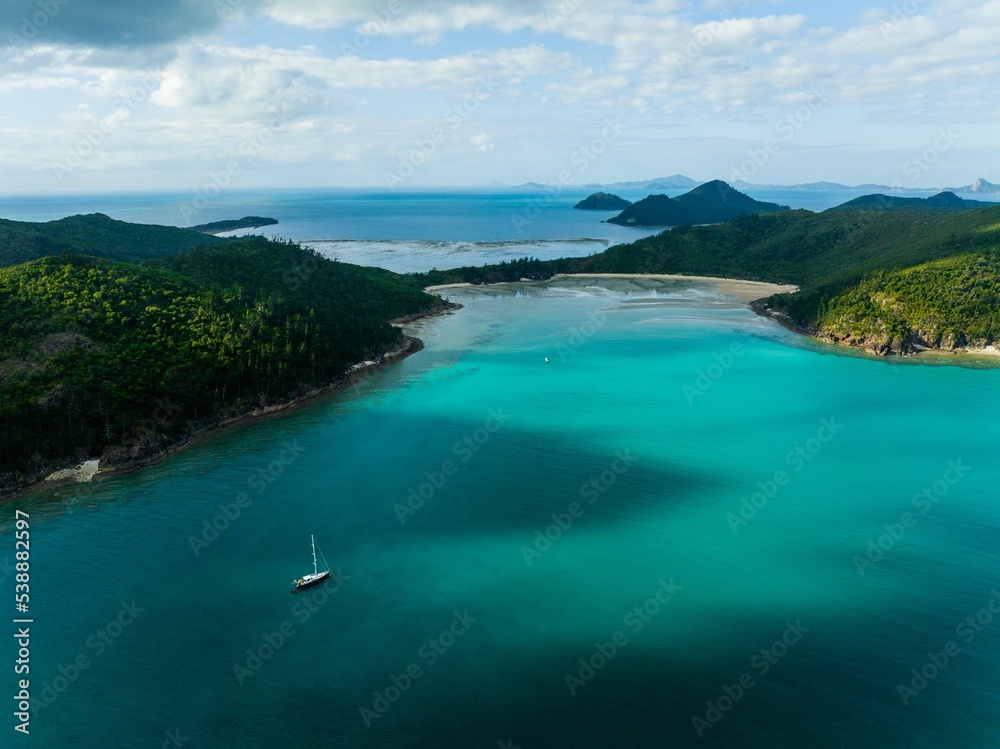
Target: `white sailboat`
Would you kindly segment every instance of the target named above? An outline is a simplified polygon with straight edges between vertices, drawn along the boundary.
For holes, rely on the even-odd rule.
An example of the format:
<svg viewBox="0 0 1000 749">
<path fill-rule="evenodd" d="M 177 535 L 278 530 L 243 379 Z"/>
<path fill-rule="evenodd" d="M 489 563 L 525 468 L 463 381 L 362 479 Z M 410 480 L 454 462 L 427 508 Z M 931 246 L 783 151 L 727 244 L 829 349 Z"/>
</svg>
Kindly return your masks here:
<svg viewBox="0 0 1000 749">
<path fill-rule="evenodd" d="M 325 568 L 322 572 L 318 568 L 317 552 L 316 548 L 315 537 L 311 535 L 312 543 L 312 551 L 314 563 L 314 569 L 313 573 L 309 573 L 293 581 L 293 587 L 291 592 L 316 584 L 328 577 L 330 573 L 329 566 L 324 557 L 324 564 Z M 320 550 L 320 555 L 322 558 L 322 553 Z"/>
</svg>

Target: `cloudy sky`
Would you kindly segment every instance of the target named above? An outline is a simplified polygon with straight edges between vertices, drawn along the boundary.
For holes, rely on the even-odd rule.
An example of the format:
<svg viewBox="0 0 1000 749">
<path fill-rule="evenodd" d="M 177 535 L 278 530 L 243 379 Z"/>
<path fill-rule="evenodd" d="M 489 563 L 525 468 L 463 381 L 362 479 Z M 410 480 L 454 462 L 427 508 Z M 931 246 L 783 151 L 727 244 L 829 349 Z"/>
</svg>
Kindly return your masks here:
<svg viewBox="0 0 1000 749">
<path fill-rule="evenodd" d="M 934 187 L 969 184 L 977 176 L 1000 182 L 1000 53 L 1000 0 L 840 0 L 834 4 L 793 0 L 620 1 L 603 0 L 7 0 L 0 23 L 0 167 L 5 178 L 0 191 L 32 193 L 195 188 L 209 181 L 240 187 L 359 186 L 404 187 L 635 180 L 673 174 L 779 184 L 824 180 Z"/>
</svg>

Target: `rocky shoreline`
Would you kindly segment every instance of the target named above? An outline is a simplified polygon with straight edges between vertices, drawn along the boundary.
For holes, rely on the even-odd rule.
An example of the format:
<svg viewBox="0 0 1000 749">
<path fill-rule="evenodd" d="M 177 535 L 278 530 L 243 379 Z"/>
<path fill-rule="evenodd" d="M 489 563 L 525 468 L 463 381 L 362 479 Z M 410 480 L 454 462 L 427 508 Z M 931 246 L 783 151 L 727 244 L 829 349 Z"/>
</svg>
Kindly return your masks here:
<svg viewBox="0 0 1000 749">
<path fill-rule="evenodd" d="M 917 340 L 892 340 L 888 336 L 875 338 L 836 335 L 813 326 L 800 325 L 784 314 L 774 310 L 767 305 L 765 299 L 758 299 L 749 303 L 750 309 L 760 316 L 776 321 L 790 331 L 827 344 L 863 352 L 880 357 L 900 356 L 907 357 L 932 354 L 953 355 L 998 356 L 1000 352 L 990 345 L 971 347 L 954 345 L 954 342 L 946 339 L 931 340 L 918 334 Z"/>
<path fill-rule="evenodd" d="M 203 421 L 189 423 L 183 433 L 175 437 L 156 435 L 137 441 L 133 445 L 109 448 L 101 457 L 95 471 L 92 459 L 58 460 L 47 461 L 30 476 L 18 478 L 9 474 L 0 477 L 0 500 L 12 499 L 43 487 L 51 488 L 85 482 L 131 471 L 158 463 L 169 455 L 197 444 L 223 430 L 252 421 L 285 413 L 312 402 L 317 398 L 337 392 L 364 379 L 373 372 L 388 366 L 422 350 L 423 342 L 418 338 L 404 335 L 401 343 L 372 360 L 359 362 L 325 385 L 300 390 L 270 402 L 240 404 Z M 417 320 L 446 314 L 461 308 L 459 304 L 447 302 L 431 310 L 391 320 L 390 324 L 398 327 Z"/>
</svg>

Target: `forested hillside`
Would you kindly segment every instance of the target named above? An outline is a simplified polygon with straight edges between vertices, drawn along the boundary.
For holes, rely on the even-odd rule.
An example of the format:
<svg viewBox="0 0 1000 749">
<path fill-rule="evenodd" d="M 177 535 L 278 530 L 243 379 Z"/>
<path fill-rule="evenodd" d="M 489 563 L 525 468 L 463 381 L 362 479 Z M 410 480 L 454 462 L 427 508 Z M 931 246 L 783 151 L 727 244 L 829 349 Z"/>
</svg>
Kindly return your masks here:
<svg viewBox="0 0 1000 749">
<path fill-rule="evenodd" d="M 989 290 L 995 281 L 994 253 L 1000 249 L 1000 205 L 945 213 L 864 210 L 815 213 L 799 210 L 763 215 L 745 215 L 718 225 L 677 228 L 587 257 L 543 261 L 527 258 L 509 263 L 432 272 L 413 277 L 416 284 L 475 283 L 547 278 L 557 273 L 663 273 L 714 276 L 797 284 L 800 292 L 773 296 L 767 303 L 802 328 L 817 329 L 823 326 L 821 319 L 830 309 L 854 309 L 861 315 L 855 320 L 842 313 L 833 336 L 858 339 L 875 336 L 881 325 L 893 341 L 902 342 L 911 333 L 928 332 L 933 345 L 947 346 L 952 341 L 983 340 L 992 324 Z M 915 277 L 922 281 L 907 288 L 907 309 L 923 311 L 921 320 L 872 314 L 872 309 L 857 306 L 880 284 L 912 284 Z M 931 266 L 912 277 L 890 273 L 958 255 L 979 257 L 975 264 Z M 950 272 L 983 284 L 973 293 L 967 283 L 956 286 Z M 967 290 L 977 302 L 970 308 L 952 288 Z"/>
<path fill-rule="evenodd" d="M 662 194 L 649 196 L 627 207 L 617 216 L 607 222 L 626 226 L 685 226 L 720 223 L 742 215 L 780 212 L 789 210 L 788 206 L 756 200 L 736 190 L 723 181 L 715 180 L 696 187 L 690 191 L 675 198 Z"/>
<path fill-rule="evenodd" d="M 879 211 L 900 211 L 914 213 L 951 213 L 973 209 L 991 207 L 994 203 L 960 198 L 952 192 L 945 191 L 927 198 L 908 198 L 894 195 L 876 194 L 862 196 L 827 210 L 827 212 L 840 212 L 864 210 Z"/>
<path fill-rule="evenodd" d="M 103 214 L 78 215 L 42 223 L 15 221 L 0 219 L 0 267 L 14 265 L 28 261 L 69 252 L 128 262 L 138 262 L 172 253 L 187 251 L 197 246 L 214 244 L 225 241 L 196 231 L 167 226 L 136 224 L 115 220 Z"/>
<path fill-rule="evenodd" d="M 881 353 L 909 353 L 923 347 L 952 349 L 965 346 L 980 347 L 994 344 L 1000 331 L 1000 257 L 995 253 L 956 256 L 898 271 L 880 271 L 824 304 L 817 321 L 819 335 L 832 341 L 861 347 Z"/>
<path fill-rule="evenodd" d="M 326 384 L 344 372 L 350 364 L 374 357 L 400 342 L 402 334 L 386 321 L 438 307 L 443 302 L 412 287 L 388 272 L 332 262 L 296 245 L 257 239 L 204 247 L 145 266 L 76 255 L 47 258 L 0 270 L 0 472 L 7 487 L 56 461 L 100 456 L 107 448 L 145 442 L 166 442 L 184 433 L 191 423 L 288 397 L 301 389 Z M 162 403 L 170 403 L 170 415 L 149 435 L 135 432 Z"/>
</svg>

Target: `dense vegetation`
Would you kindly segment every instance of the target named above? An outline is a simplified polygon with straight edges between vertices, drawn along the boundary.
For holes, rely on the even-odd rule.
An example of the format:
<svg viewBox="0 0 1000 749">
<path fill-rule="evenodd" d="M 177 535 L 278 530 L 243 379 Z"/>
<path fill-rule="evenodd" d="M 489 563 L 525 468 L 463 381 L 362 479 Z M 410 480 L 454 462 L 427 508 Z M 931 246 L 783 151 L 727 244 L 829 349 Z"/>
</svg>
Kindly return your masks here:
<svg viewBox="0 0 1000 749">
<path fill-rule="evenodd" d="M 328 260 L 295 244 L 259 238 L 223 240 L 182 229 L 125 224 L 96 213 L 43 224 L 0 221 L 0 258 L 7 263 L 24 256 L 48 255 L 0 271 L 0 491 L 68 460 L 111 454 L 138 458 L 134 451 L 169 443 L 196 426 L 330 382 L 356 361 L 373 358 L 399 342 L 400 333 L 386 322 L 443 304 L 420 290 L 425 285 L 460 282 L 483 283 L 547 278 L 556 273 L 672 273 L 722 276 L 798 284 L 800 293 L 770 297 L 768 304 L 828 338 L 884 352 L 993 343 L 1000 320 L 1000 205 L 955 213 L 857 210 L 816 214 L 803 210 L 740 216 L 723 224 L 678 228 L 588 257 L 544 261 L 528 258 L 493 265 L 403 276 Z"/>
<path fill-rule="evenodd" d="M 166 226 L 134 224 L 115 220 L 103 214 L 78 215 L 43 223 L 22 222 L 0 219 L 0 267 L 14 265 L 48 256 L 69 252 L 128 262 L 139 262 L 169 253 L 186 251 L 200 245 L 206 245 L 224 241 L 192 230 Z"/>
<path fill-rule="evenodd" d="M 830 209 L 826 212 L 840 212 L 864 210 L 887 211 L 903 211 L 911 213 L 946 213 L 988 207 L 995 205 L 989 202 L 963 199 L 951 192 L 945 191 L 927 198 L 907 198 L 882 194 L 875 194 L 862 196 Z"/>
<path fill-rule="evenodd" d="M 423 288 L 431 286 L 459 283 L 484 284 L 519 281 L 523 279 L 538 280 L 549 279 L 554 273 L 574 271 L 564 269 L 573 267 L 576 259 L 564 259 L 545 261 L 527 257 L 508 261 L 503 261 L 496 264 L 480 266 L 467 266 L 440 271 L 435 269 L 425 273 L 409 275 L 410 282 L 416 287 Z"/>
<path fill-rule="evenodd" d="M 899 212 L 812 213 L 801 209 L 773 214 L 742 216 L 720 225 L 676 228 L 583 258 L 568 258 L 546 261 L 524 259 L 512 263 L 437 271 L 417 276 L 416 283 L 488 282 L 494 280 L 516 280 L 521 277 L 546 278 L 555 273 L 676 273 L 694 275 L 710 275 L 797 284 L 806 291 L 860 280 L 865 275 L 882 268 L 900 268 L 979 249 L 987 249 L 1000 243 L 1000 206 L 957 214 L 924 216 Z"/>
<path fill-rule="evenodd" d="M 281 399 L 302 389 L 330 382 L 354 362 L 375 357 L 400 341 L 401 335 L 387 320 L 439 306 L 442 300 L 420 292 L 387 271 L 361 268 L 328 260 L 296 245 L 253 238 L 166 257 L 145 266 L 76 255 L 51 257 L 0 270 L 0 424 L 0 472 L 10 487 L 13 473 L 23 478 L 59 459 L 93 457 L 118 444 L 133 445 L 149 436 L 135 431 L 168 403 L 168 416 L 155 425 L 156 439 L 169 441 L 200 420 Z"/>
<path fill-rule="evenodd" d="M 598 192 L 590 195 L 573 206 L 574 209 L 587 210 L 615 210 L 620 211 L 633 204 L 631 202 L 611 193 Z"/>
<path fill-rule="evenodd" d="M 280 222 L 273 218 L 254 216 L 247 216 L 240 219 L 234 220 L 225 220 L 207 223 L 189 227 L 190 230 L 206 233 L 216 233 L 230 231 L 237 229 L 248 228 L 258 228 L 264 226 L 276 225 Z"/>
<path fill-rule="evenodd" d="M 1000 209 L 992 208 L 956 214 L 926 216 L 893 212 L 880 213 L 866 212 L 815 214 L 802 210 L 769 215 L 748 215 L 717 226 L 680 228 L 609 250 L 579 264 L 588 271 L 613 272 L 617 270 L 718 275 L 798 284 L 804 288 L 852 280 L 877 269 L 903 267 L 996 244 L 1000 231 Z"/>
<path fill-rule="evenodd" d="M 918 347 L 940 347 L 983 346 L 993 344 L 1000 330 L 1000 257 L 995 252 L 957 256 L 897 271 L 880 271 L 827 302 L 819 315 L 818 326 L 823 335 L 833 340 L 866 347 L 881 352 L 909 352 Z"/>
<path fill-rule="evenodd" d="M 723 181 L 715 180 L 699 186 L 684 194 L 672 199 L 665 195 L 652 195 L 629 206 L 607 222 L 627 226 L 684 226 L 721 223 L 742 215 L 788 211 L 788 207 L 773 203 L 758 201 L 736 190 Z"/>
<path fill-rule="evenodd" d="M 744 216 L 720 226 L 681 228 L 584 258 L 543 261 L 529 258 L 478 268 L 469 267 L 421 274 L 418 283 L 437 284 L 460 282 L 483 283 L 547 278 L 556 273 L 672 273 L 720 276 L 800 284 L 799 293 L 772 296 L 767 303 L 788 315 L 796 323 L 832 341 L 848 343 L 882 353 L 913 351 L 922 346 L 949 348 L 993 344 L 1000 321 L 1000 206 L 967 217 L 929 220 L 924 216 L 892 211 L 881 214 L 836 212 L 822 216 L 799 210 L 771 216 Z M 957 254 L 977 250 L 976 254 Z"/>
</svg>

